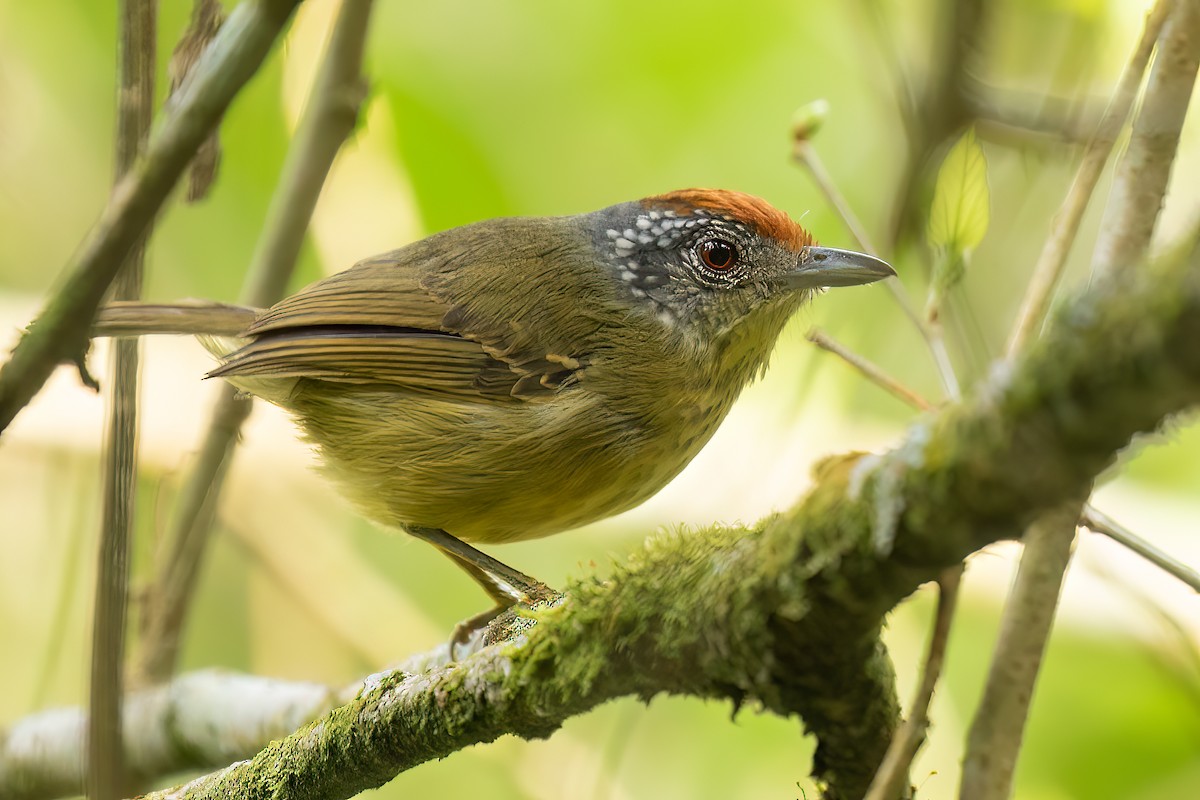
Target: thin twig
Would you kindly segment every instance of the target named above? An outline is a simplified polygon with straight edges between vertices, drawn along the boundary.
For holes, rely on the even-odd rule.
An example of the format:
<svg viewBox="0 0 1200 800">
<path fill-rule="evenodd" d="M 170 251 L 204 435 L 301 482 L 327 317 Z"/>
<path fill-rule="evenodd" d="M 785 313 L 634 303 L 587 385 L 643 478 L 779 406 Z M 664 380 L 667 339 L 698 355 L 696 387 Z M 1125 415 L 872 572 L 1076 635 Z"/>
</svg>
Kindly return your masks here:
<svg viewBox="0 0 1200 800">
<path fill-rule="evenodd" d="M 0 433 L 39 390 L 60 362 L 80 362 L 94 314 L 134 243 L 144 234 L 188 163 L 242 86 L 256 73 L 299 0 L 244 0 L 234 11 L 192 77 L 165 112 L 163 122 L 152 137 L 145 156 L 115 188 L 99 221 L 84 241 L 60 288 L 30 327 L 0 370 Z"/>
<path fill-rule="evenodd" d="M 933 407 L 927 400 L 889 375 L 874 363 L 845 347 L 820 329 L 814 327 L 805 335 L 808 340 L 819 347 L 838 356 L 854 368 L 868 380 L 909 405 L 921 410 L 927 410 Z"/>
<path fill-rule="evenodd" d="M 114 341 L 111 354 L 112 375 L 108 389 L 106 440 L 103 467 L 103 507 L 93 613 L 88 738 L 88 794 L 95 800 L 114 800 L 125 795 L 128 788 L 122 741 L 122 709 L 130 556 L 136 491 L 139 373 L 139 341 L 125 338 Z M 120 51 L 117 108 L 115 183 L 124 179 L 145 147 L 153 115 L 156 58 L 157 0 L 121 0 Z M 114 282 L 114 299 L 136 301 L 141 295 L 146 232 L 134 242 Z"/>
<path fill-rule="evenodd" d="M 929 723 L 928 711 L 943 665 L 956 606 L 963 569 L 961 565 L 947 569 L 938 580 L 939 596 L 934 625 L 926 658 L 908 716 L 893 738 L 864 800 L 893 800 L 898 797 L 907 796 L 909 783 L 909 772 L 912 762 L 925 738 Z"/>
<path fill-rule="evenodd" d="M 969 731 L 960 792 L 961 800 L 1007 800 L 1011 795 L 1012 780 L 1037 677 L 1051 628 L 1066 569 L 1070 559 L 1079 506 L 1076 502 L 1068 502 L 1055 511 L 1045 514 L 1026 530 L 1023 537 L 1025 548 L 1002 619 L 1002 625 L 983 696 Z"/>
<path fill-rule="evenodd" d="M 1116 269 L 1134 268 L 1144 259 L 1163 203 L 1182 128 L 1200 65 L 1200 1 L 1184 0 L 1175 3 L 1163 26 L 1155 59 L 1127 149 L 1118 166 L 1094 251 L 1092 274 L 1097 275 Z"/>
<path fill-rule="evenodd" d="M 1200 593 L 1200 573 L 1140 537 L 1091 505 L 1086 505 L 1081 523 L 1093 532 L 1105 535 L 1139 555 L 1159 568 L 1183 582 Z"/>
<path fill-rule="evenodd" d="M 860 249 L 879 258 L 880 253 L 827 171 L 814 146 L 805 138 L 796 138 L 793 143 L 793 159 L 807 170 L 815 183 L 841 218 Z M 944 341 L 934 334 L 913 306 L 897 276 L 884 280 L 895 301 L 923 338 L 933 358 L 937 372 L 948 397 L 956 400 L 961 394 L 958 380 L 945 348 Z"/>
<path fill-rule="evenodd" d="M 1107 536 L 1151 562 L 1164 571 L 1200 592 L 1200 573 L 1113 520 L 1097 508 L 1089 504 L 1084 507 L 1080 523 L 1095 533 Z M 868 380 L 917 410 L 928 410 L 933 407 L 925 398 L 887 373 L 878 365 L 834 340 L 822 331 L 814 328 L 807 335 L 808 340 L 823 349 L 839 357 L 856 370 Z"/>
<path fill-rule="evenodd" d="M 1054 292 L 1062 277 L 1068 255 L 1076 237 L 1084 214 L 1114 143 L 1130 112 L 1149 59 L 1167 16 L 1176 0 L 1158 0 L 1147 16 L 1143 33 L 1121 77 L 1103 116 L 1084 153 L 1074 179 L 1040 254 L 1007 345 L 1007 356 L 1012 358 L 1042 326 Z"/>
<path fill-rule="evenodd" d="M 367 88 L 360 69 L 372 4 L 371 0 L 344 0 L 306 110 L 289 153 L 243 287 L 242 302 L 249 306 L 269 306 L 282 296 L 297 259 L 320 192 L 338 149 L 354 129 Z M 168 539 L 169 551 L 157 575 L 147 608 L 143 651 L 139 659 L 139 678 L 150 681 L 162 681 L 174 671 L 182 629 L 211 531 L 216 504 L 241 425 L 251 412 L 250 400 L 238 396 L 233 386 L 224 386 L 216 402 L 198 461 L 185 486 Z"/>
</svg>

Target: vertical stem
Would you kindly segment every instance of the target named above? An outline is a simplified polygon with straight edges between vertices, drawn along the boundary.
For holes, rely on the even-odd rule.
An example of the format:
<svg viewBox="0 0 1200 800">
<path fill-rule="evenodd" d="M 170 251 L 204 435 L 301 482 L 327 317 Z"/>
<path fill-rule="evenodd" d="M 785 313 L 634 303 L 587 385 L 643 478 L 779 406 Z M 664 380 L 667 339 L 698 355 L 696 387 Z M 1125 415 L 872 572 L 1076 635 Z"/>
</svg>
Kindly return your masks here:
<svg viewBox="0 0 1200 800">
<path fill-rule="evenodd" d="M 1093 263 L 1093 274 L 1100 275 L 1115 269 L 1132 268 L 1144 258 L 1162 206 L 1181 131 L 1200 66 L 1200 0 L 1177 0 L 1164 26 L 1142 104 L 1134 124 L 1129 146 L 1118 168 L 1097 241 Z"/>
<path fill-rule="evenodd" d="M 1007 800 L 1011 795 L 1013 777 L 1035 684 L 1054 617 L 1066 569 L 1070 559 L 1080 505 L 1071 501 L 1040 518 L 1028 528 L 1023 537 L 1025 548 L 1008 601 L 983 697 L 969 732 L 959 797 L 963 800 Z"/>
<path fill-rule="evenodd" d="M 324 181 L 341 145 L 353 130 L 367 89 L 360 69 L 373 0 L 344 0 L 324 57 L 274 195 L 242 291 L 241 301 L 248 306 L 270 306 L 282 296 L 295 264 Z M 138 679 L 154 682 L 167 679 L 174 671 L 182 630 L 210 536 L 216 504 L 239 431 L 251 408 L 249 401 L 239 398 L 232 386 L 224 386 L 215 405 L 197 464 L 189 477 L 167 541 L 170 552 L 156 578 L 145 622 L 144 648 L 139 658 Z"/>
<path fill-rule="evenodd" d="M 1041 252 L 1008 343 L 1007 354 L 1010 359 L 1022 350 L 1031 337 L 1040 330 L 1050 305 L 1050 301 L 1063 273 L 1068 255 L 1079 229 L 1085 211 L 1113 146 L 1132 108 L 1138 89 L 1159 35 L 1175 0 L 1158 0 L 1147 17 L 1142 36 L 1122 75 L 1101 121 L 1087 146 L 1075 177 Z"/>
<path fill-rule="evenodd" d="M 88 790 L 92 800 L 107 800 L 124 796 L 127 784 L 122 743 L 122 705 L 130 543 L 135 501 L 138 410 L 138 340 L 121 337 L 112 344 L 104 471 L 104 505 L 95 590 L 88 741 Z M 155 63 L 156 0 L 122 0 L 116 151 L 116 183 L 129 171 L 147 142 L 153 111 Z M 141 295 L 145 233 L 135 241 L 114 282 L 114 299 L 135 300 Z"/>
</svg>

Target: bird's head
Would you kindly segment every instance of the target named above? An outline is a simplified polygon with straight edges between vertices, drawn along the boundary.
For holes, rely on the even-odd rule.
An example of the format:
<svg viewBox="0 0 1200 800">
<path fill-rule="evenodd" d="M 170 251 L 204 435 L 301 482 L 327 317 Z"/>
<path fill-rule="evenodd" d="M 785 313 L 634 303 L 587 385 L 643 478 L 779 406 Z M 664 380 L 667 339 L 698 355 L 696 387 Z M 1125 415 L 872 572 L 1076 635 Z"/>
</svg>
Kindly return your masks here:
<svg viewBox="0 0 1200 800">
<path fill-rule="evenodd" d="M 867 284 L 896 274 L 884 261 L 861 253 L 816 246 L 810 234 L 786 214 L 757 197 L 727 190 L 688 189 L 613 206 L 591 214 L 596 248 L 620 290 L 633 305 L 663 325 L 700 342 L 713 343 L 741 333 L 773 341 L 787 318 L 818 289 Z"/>
</svg>

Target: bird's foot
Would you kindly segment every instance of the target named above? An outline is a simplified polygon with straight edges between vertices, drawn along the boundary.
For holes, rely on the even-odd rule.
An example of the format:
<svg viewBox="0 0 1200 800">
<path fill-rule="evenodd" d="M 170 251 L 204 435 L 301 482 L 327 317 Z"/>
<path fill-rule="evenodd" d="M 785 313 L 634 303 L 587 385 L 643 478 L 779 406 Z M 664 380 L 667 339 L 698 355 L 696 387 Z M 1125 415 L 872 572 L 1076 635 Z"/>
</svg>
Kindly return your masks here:
<svg viewBox="0 0 1200 800">
<path fill-rule="evenodd" d="M 556 606 L 565 600 L 565 595 L 539 582 L 536 594 L 528 595 L 519 602 L 500 610 L 488 623 L 483 631 L 482 646 L 486 646 L 511 639 L 529 630 L 535 625 L 536 621 L 528 612 L 535 611 Z"/>
<path fill-rule="evenodd" d="M 522 591 L 522 599 L 499 605 L 461 621 L 454 627 L 449 644 L 451 654 L 455 660 L 460 660 L 489 645 L 509 640 L 533 627 L 536 622 L 528 612 L 557 605 L 565 599 L 565 595 L 539 582 L 534 586 L 523 587 L 534 591 Z"/>
</svg>

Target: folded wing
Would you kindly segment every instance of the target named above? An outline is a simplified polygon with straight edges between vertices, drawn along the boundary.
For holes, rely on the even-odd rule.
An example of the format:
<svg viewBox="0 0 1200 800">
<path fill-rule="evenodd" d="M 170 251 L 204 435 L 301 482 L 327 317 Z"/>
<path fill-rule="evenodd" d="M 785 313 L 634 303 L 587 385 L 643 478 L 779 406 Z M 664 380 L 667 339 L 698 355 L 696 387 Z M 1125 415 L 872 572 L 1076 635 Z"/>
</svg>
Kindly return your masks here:
<svg viewBox="0 0 1200 800">
<path fill-rule="evenodd" d="M 422 281 L 423 270 L 404 263 L 406 249 L 370 259 L 311 286 L 260 314 L 244 333 L 251 343 L 230 354 L 212 376 L 296 378 L 385 387 L 397 391 L 469 402 L 522 402 L 548 397 L 578 380 L 584 360 L 568 354 L 558 354 L 529 340 L 528 330 L 518 325 L 495 325 L 482 330 L 464 323 L 467 317 L 455 302 L 435 295 Z"/>
</svg>

